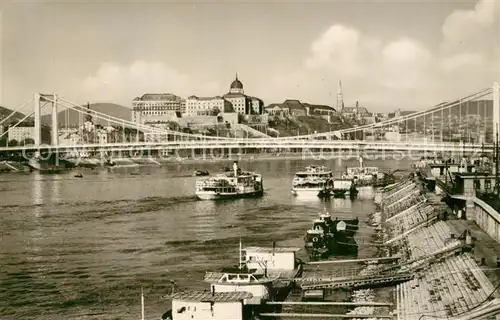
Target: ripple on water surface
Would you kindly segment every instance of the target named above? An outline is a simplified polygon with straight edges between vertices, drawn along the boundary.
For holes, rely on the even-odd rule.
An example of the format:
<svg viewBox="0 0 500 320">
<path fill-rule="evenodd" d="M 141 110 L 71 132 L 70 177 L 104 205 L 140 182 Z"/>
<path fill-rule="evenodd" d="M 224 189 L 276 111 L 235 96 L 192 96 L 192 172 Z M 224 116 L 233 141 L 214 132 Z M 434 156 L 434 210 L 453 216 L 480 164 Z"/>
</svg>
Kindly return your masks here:
<svg viewBox="0 0 500 320">
<path fill-rule="evenodd" d="M 238 239 L 249 245 L 271 245 L 271 241 L 302 247 L 302 237 L 314 217 L 325 208 L 340 218 L 358 216 L 363 224 L 366 216 L 375 209 L 370 199 L 353 201 L 336 199 L 324 203 L 317 199 L 294 199 L 289 192 L 292 174 L 302 167 L 313 162 L 289 161 L 241 162 L 243 169 L 254 169 L 263 173 L 266 193 L 262 198 L 219 202 L 197 201 L 194 195 L 194 178 L 188 175 L 196 168 L 212 172 L 218 169 L 219 165 L 192 165 L 129 169 L 146 174 L 131 176 L 128 169 L 107 171 L 84 172 L 84 179 L 74 179 L 71 174 L 50 176 L 32 175 L 0 175 L 0 182 L 8 181 L 8 187 L 0 189 L 0 240 L 0 316 L 15 319 L 71 319 L 137 319 L 140 315 L 140 287 L 144 286 L 148 314 L 155 317 L 163 313 L 169 304 L 160 297 L 170 291 L 171 281 L 175 281 L 176 290 L 189 289 L 204 289 L 208 286 L 201 281 L 205 272 L 238 262 Z M 389 168 L 407 168 L 407 163 L 373 162 L 373 165 Z M 340 164 L 336 161 L 322 162 L 333 168 L 343 168 L 356 162 Z"/>
</svg>

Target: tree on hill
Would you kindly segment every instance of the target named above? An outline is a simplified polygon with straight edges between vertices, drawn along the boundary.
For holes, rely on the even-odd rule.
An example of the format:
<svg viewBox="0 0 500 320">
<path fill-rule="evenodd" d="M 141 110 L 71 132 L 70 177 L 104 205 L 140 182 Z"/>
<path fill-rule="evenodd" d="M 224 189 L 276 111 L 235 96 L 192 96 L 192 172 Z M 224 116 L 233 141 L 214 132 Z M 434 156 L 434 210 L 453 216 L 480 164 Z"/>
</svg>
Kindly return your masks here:
<svg viewBox="0 0 500 320">
<path fill-rule="evenodd" d="M 35 143 L 34 139 L 30 138 L 28 138 L 24 139 L 22 142 L 21 140 L 21 145 L 33 145 Z"/>
<path fill-rule="evenodd" d="M 211 111 L 211 114 L 209 115 L 213 116 L 217 116 L 220 112 L 219 108 L 218 107 L 214 107 Z"/>
<path fill-rule="evenodd" d="M 8 143 L 8 145 L 14 147 L 19 145 L 17 144 L 19 144 L 17 140 L 13 139 L 14 140 L 10 140 Z"/>
</svg>

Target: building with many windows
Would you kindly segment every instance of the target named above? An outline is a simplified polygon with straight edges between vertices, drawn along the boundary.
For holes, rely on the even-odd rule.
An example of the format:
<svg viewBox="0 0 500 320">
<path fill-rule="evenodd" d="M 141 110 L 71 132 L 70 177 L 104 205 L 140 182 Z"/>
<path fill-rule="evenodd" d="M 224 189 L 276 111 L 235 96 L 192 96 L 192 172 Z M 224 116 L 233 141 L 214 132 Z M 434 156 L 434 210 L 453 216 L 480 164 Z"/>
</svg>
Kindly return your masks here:
<svg viewBox="0 0 500 320">
<path fill-rule="evenodd" d="M 138 124 L 144 124 L 150 122 L 168 122 L 177 118 L 177 113 L 181 113 L 182 109 L 185 105 L 181 97 L 169 93 L 155 94 L 148 93 L 136 98 L 133 100 L 132 121 Z"/>
<path fill-rule="evenodd" d="M 193 95 L 189 97 L 185 100 L 185 115 L 190 116 L 215 116 L 221 113 L 235 112 L 234 111 L 232 104 L 227 100 L 219 96 L 211 97 L 198 97 Z"/>
<path fill-rule="evenodd" d="M 34 127 L 35 126 L 24 126 L 18 125 L 20 126 L 12 127 L 8 128 L 8 140 L 11 141 L 16 140 L 19 144 L 27 139 L 34 139 L 35 134 Z"/>
<path fill-rule="evenodd" d="M 254 114 L 264 114 L 264 105 L 263 100 L 256 97 L 249 96 L 244 93 L 243 85 L 236 75 L 235 80 L 231 83 L 229 92 L 222 97 L 229 101 L 232 105 L 234 109 L 237 113 L 245 115 Z"/>
</svg>

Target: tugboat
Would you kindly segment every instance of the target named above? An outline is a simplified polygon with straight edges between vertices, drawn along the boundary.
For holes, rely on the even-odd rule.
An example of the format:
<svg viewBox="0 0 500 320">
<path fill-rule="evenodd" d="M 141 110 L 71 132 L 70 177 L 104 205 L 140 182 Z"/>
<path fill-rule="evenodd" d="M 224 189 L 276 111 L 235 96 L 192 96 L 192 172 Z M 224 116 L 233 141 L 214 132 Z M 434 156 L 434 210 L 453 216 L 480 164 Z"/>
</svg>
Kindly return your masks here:
<svg viewBox="0 0 500 320">
<path fill-rule="evenodd" d="M 305 246 L 312 257 L 323 257 L 329 255 L 352 255 L 356 256 L 358 251 L 358 246 L 353 236 L 359 227 L 359 220 L 358 218 L 347 220 L 332 220 L 330 214 L 326 212 L 320 215 L 319 219 L 314 219 L 312 228 L 306 232 L 305 238 Z"/>
<path fill-rule="evenodd" d="M 264 192 L 262 175 L 252 172 L 241 171 L 236 160 L 233 164 L 233 172 L 230 171 L 206 178 L 201 178 L 196 181 L 196 194 L 199 199 L 204 200 L 212 200 L 236 198 L 249 197 L 257 197 L 262 196 Z"/>
</svg>

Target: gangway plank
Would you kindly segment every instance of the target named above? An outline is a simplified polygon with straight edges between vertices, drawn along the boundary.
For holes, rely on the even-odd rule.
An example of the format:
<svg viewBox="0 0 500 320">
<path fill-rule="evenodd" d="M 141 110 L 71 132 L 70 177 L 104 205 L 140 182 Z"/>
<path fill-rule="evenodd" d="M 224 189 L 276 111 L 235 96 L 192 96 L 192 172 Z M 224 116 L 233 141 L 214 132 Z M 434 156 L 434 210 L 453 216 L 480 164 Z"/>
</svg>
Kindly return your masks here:
<svg viewBox="0 0 500 320">
<path fill-rule="evenodd" d="M 398 256 L 394 256 L 392 257 L 373 258 L 363 259 L 350 259 L 336 260 L 316 261 L 307 262 L 306 264 L 309 265 L 331 264 L 355 263 L 371 262 L 386 261 L 393 261 L 398 260 L 402 257 Z"/>
<path fill-rule="evenodd" d="M 306 318 L 343 318 L 354 319 L 361 318 L 378 319 L 376 318 L 383 319 L 390 319 L 394 317 L 387 315 L 377 315 L 355 314 L 324 314 L 302 313 L 261 313 L 260 316 L 265 317 L 283 317 Z"/>
<path fill-rule="evenodd" d="M 378 302 L 344 302 L 322 301 L 313 301 L 309 302 L 303 301 L 269 301 L 265 303 L 268 305 L 307 305 L 330 306 L 370 306 L 387 307 L 391 307 L 395 304 L 392 303 Z"/>
</svg>

